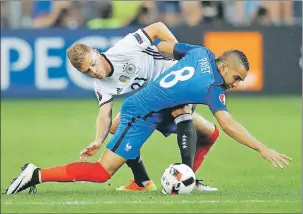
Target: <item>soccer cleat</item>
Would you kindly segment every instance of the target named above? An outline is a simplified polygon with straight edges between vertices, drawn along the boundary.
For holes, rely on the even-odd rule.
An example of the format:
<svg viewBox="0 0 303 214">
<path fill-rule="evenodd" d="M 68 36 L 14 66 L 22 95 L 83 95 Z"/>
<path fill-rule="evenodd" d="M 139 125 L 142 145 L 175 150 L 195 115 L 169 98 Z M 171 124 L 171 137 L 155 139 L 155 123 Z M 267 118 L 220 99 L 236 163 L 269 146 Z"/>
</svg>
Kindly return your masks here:
<svg viewBox="0 0 303 214">
<path fill-rule="evenodd" d="M 130 180 L 128 185 L 122 186 L 118 188 L 115 189 L 118 191 L 156 191 L 157 189 L 156 185 L 151 181 L 149 181 L 145 187 L 141 187 L 136 184 L 134 180 Z"/>
<path fill-rule="evenodd" d="M 35 185 L 40 183 L 39 180 L 39 170 L 41 170 L 34 165 L 30 163 L 27 163 L 21 168 L 22 170 L 19 176 L 15 178 L 11 181 L 11 185 L 7 188 L 4 194 L 10 195 L 11 194 L 15 194 L 24 190 L 28 188 L 30 188 L 29 193 L 36 193 L 36 189 Z"/>
<path fill-rule="evenodd" d="M 217 191 L 219 190 L 215 187 L 211 187 L 202 183 L 203 180 L 200 180 L 196 179 L 196 184 L 194 188 L 194 190 L 201 191 L 210 192 Z"/>
</svg>

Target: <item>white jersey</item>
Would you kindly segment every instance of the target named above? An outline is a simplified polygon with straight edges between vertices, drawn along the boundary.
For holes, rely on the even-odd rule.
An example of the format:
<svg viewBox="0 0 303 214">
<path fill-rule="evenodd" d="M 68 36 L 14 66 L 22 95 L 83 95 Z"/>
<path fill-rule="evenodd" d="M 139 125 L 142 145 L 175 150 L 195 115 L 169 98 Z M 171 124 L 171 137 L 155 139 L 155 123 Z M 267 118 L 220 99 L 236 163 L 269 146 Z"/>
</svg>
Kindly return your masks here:
<svg viewBox="0 0 303 214">
<path fill-rule="evenodd" d="M 158 77 L 161 73 L 177 63 L 177 61 L 159 54 L 158 49 L 154 46 L 152 46 L 152 41 L 143 29 L 140 29 L 135 32 L 129 34 L 119 41 L 112 47 L 102 54 L 107 60 L 111 66 L 112 72 L 109 76 L 103 79 L 95 79 L 94 86 L 95 93 L 99 101 L 99 107 L 111 101 L 115 95 L 130 94 L 141 88 Z"/>
</svg>

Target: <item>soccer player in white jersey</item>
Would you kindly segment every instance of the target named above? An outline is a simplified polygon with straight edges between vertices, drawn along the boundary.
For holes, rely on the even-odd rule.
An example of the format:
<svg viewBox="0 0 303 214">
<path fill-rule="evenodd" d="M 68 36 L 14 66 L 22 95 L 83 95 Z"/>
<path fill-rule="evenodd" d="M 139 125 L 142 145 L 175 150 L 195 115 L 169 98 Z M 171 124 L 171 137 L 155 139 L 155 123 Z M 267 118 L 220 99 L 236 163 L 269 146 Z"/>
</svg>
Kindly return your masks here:
<svg viewBox="0 0 303 214">
<path fill-rule="evenodd" d="M 164 71 L 174 65 L 177 61 L 171 58 L 162 56 L 159 52 L 172 52 L 166 50 L 172 46 L 166 46 L 166 42 L 171 43 L 175 43 L 178 41 L 163 23 L 159 22 L 133 32 L 127 35 L 104 53 L 100 53 L 83 44 L 74 44 L 67 50 L 67 54 L 73 66 L 81 72 L 95 79 L 94 87 L 95 93 L 99 101 L 100 108 L 96 125 L 97 127 L 95 140 L 87 147 L 80 154 L 81 159 L 85 159 L 89 156 L 94 155 L 99 149 L 108 134 L 109 130 L 114 133 L 119 121 L 119 114 L 112 124 L 112 101 L 114 96 L 119 95 L 133 93 L 158 77 Z M 197 141 L 197 146 L 195 147 L 194 156 L 189 162 L 193 162 L 193 170 L 196 172 L 203 161 L 205 156 L 218 137 L 218 130 L 215 125 L 204 119 L 199 115 L 193 112 L 192 117 L 197 133 L 184 133 L 192 123 L 184 125 L 180 123 L 177 124 L 178 135 L 187 134 L 187 141 Z M 142 160 L 139 155 L 136 160 L 128 160 L 127 165 L 132 169 L 134 176 L 134 180 L 127 185 L 117 189 L 119 190 L 132 190 L 136 191 L 155 190 L 156 186 L 148 176 Z M 184 117 L 184 113 L 191 113 L 191 109 L 187 108 L 181 108 L 173 111 L 172 115 L 175 119 L 179 116 L 185 120 L 192 119 L 188 117 Z M 212 188 L 197 181 L 196 189 L 200 190 L 213 191 L 218 189 Z M 168 124 L 157 129 L 165 135 L 166 129 L 176 128 Z M 159 44 L 158 47 L 152 46 L 152 42 L 157 38 L 166 41 Z M 190 154 L 181 155 L 182 157 Z M 186 157 L 183 158 L 191 159 Z"/>
</svg>

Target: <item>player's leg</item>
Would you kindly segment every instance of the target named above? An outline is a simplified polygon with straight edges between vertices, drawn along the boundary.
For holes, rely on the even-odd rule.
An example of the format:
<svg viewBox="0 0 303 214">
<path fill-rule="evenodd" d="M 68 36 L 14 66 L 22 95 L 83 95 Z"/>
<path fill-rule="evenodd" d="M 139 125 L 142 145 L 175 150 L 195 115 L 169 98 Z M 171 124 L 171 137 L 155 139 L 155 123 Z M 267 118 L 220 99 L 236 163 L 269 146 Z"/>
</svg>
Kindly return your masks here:
<svg viewBox="0 0 303 214">
<path fill-rule="evenodd" d="M 137 128 L 132 129 L 132 127 L 127 131 L 128 135 L 128 140 L 122 140 L 120 139 L 116 141 L 118 142 L 115 146 L 111 145 L 107 145 L 107 147 L 114 151 L 118 154 L 126 153 L 122 156 L 127 157 L 128 163 L 134 163 L 133 165 L 129 165 L 134 173 L 134 177 L 141 182 L 147 181 L 146 186 L 141 187 L 132 180 L 128 185 L 117 188 L 117 190 L 134 191 L 156 190 L 155 184 L 147 178 L 148 179 L 144 179 L 144 175 L 147 174 L 144 165 L 140 165 L 140 155 L 139 153 L 142 145 L 149 137 L 155 129 L 156 125 L 152 123 L 148 122 L 148 118 L 147 120 L 137 117 L 132 119 L 132 121 Z M 133 151 L 136 151 L 135 155 L 127 155 L 133 153 Z M 122 142 L 120 146 L 119 142 Z M 134 162 L 130 162 L 130 160 L 133 161 Z"/>
<path fill-rule="evenodd" d="M 28 188 L 32 189 L 29 191 L 35 191 L 35 185 L 42 183 L 49 182 L 73 182 L 80 181 L 97 182 L 102 183 L 107 181 L 126 161 L 126 159 L 122 157 L 107 149 L 106 149 L 101 157 L 98 162 L 90 163 L 92 162 L 75 162 L 64 165 L 48 168 L 38 168 L 34 165 L 30 163 L 25 165 L 22 169 L 22 171 L 18 177 L 12 181 L 10 186 L 6 189 L 6 194 L 15 194 Z"/>
<path fill-rule="evenodd" d="M 188 105 L 173 109 L 171 113 L 174 119 L 176 126 L 177 140 L 182 160 L 182 163 L 187 165 L 192 168 L 193 168 L 194 158 L 196 150 L 196 145 L 197 137 L 195 128 L 192 117 L 192 110 L 193 106 L 190 104 Z"/>
<path fill-rule="evenodd" d="M 194 172 L 196 172 L 199 168 L 203 162 L 206 155 L 209 151 L 216 141 L 219 135 L 219 131 L 215 125 L 201 116 L 195 112 L 192 115 L 193 119 L 193 123 L 194 123 L 197 134 L 197 143 L 196 150 L 193 167 Z"/>
<path fill-rule="evenodd" d="M 126 164 L 132 171 L 134 178 L 133 180 L 130 180 L 128 184 L 116 188 L 116 190 L 121 191 L 156 191 L 157 189 L 156 185 L 155 184 L 149 177 L 140 155 L 140 154 L 133 160 L 127 160 Z"/>
<path fill-rule="evenodd" d="M 154 128 L 150 124 L 146 124 L 144 120 L 134 118 L 127 120 L 129 118 L 124 116 L 124 120 L 121 121 L 116 133 L 107 145 L 107 148 L 101 158 L 96 163 L 84 162 L 76 162 L 61 166 L 40 169 L 32 164 L 27 164 L 19 176 L 15 179 L 7 190 L 5 194 L 14 194 L 40 183 L 49 182 L 71 182 L 78 181 L 101 182 L 99 183 L 105 182 L 125 163 L 127 159 L 135 159 L 139 152 L 141 147 L 154 130 Z"/>
<path fill-rule="evenodd" d="M 153 182 L 148 175 L 142 159 L 139 152 L 139 155 L 133 160 L 127 160 L 126 164 L 132 171 L 134 178 L 133 180 L 130 180 L 128 184 L 120 187 L 116 188 L 116 190 L 121 191 L 156 191 L 157 189 L 156 185 Z"/>
<path fill-rule="evenodd" d="M 156 186 L 149 177 L 145 167 L 142 159 L 139 153 L 135 160 L 130 159 L 126 161 L 127 166 L 131 169 L 134 176 L 134 180 L 131 180 L 127 185 L 119 187 L 115 190 L 128 191 L 136 190 L 143 191 L 154 191 L 156 190 Z M 115 133 L 118 127 L 120 120 L 120 113 L 118 113 L 116 117 L 113 119 L 111 128 L 110 129 L 110 133 L 113 134 Z"/>
<path fill-rule="evenodd" d="M 192 112 L 195 107 L 192 110 L 191 105 L 186 105 L 185 107 L 172 110 L 172 116 L 176 117 L 175 121 L 177 128 L 176 132 L 178 136 L 177 138 L 183 163 L 188 165 L 192 163 L 191 168 L 200 166 L 206 154 L 215 141 L 218 135 L 217 131 L 212 123 L 206 120 L 198 114 L 194 113 L 191 115 L 194 123 L 187 123 L 189 124 L 183 123 L 181 127 L 177 120 L 179 116 L 183 117 Z M 208 186 L 202 183 L 201 180 L 196 180 L 195 189 L 199 191 L 216 191 L 219 189 L 212 187 Z M 165 124 L 166 128 L 162 127 L 158 127 L 157 129 L 167 136 L 169 133 L 173 132 L 173 127 L 169 128 L 171 126 L 169 124 Z M 186 136 L 187 143 L 186 141 L 184 145 L 184 137 L 182 136 Z M 185 144 L 186 149 L 183 148 Z"/>
<path fill-rule="evenodd" d="M 219 131 L 215 125 L 201 116 L 194 111 L 191 115 L 194 127 L 188 126 L 189 127 L 183 126 L 178 126 L 177 122 L 178 116 L 183 116 L 192 112 L 194 109 L 191 108 L 191 105 L 187 105 L 182 108 L 174 109 L 172 112 L 172 116 L 177 119 L 174 120 L 177 125 L 177 135 L 181 135 L 181 139 L 182 140 L 178 139 L 178 143 L 180 148 L 181 155 L 188 157 L 187 159 L 191 159 L 188 156 L 193 155 L 194 158 L 193 165 L 193 169 L 195 173 L 201 165 L 206 155 L 214 144 L 219 135 Z M 191 138 L 188 143 L 190 145 L 196 145 L 194 155 L 193 152 L 185 151 L 181 148 L 183 143 L 182 136 L 187 134 L 188 131 L 188 136 L 192 136 L 194 132 L 192 130 L 194 129 L 196 132 L 196 136 Z M 188 152 L 188 154 L 183 154 L 184 152 Z M 186 163 L 186 160 L 182 163 Z"/>
<path fill-rule="evenodd" d="M 199 168 L 203 161 L 205 156 L 218 137 L 218 131 L 215 126 L 215 125 L 205 119 L 199 115 L 193 112 L 193 122 L 196 129 L 197 134 L 197 138 L 196 143 L 187 143 L 190 145 L 196 145 L 196 151 L 195 147 L 191 147 L 195 149 L 186 150 L 182 149 L 182 134 L 179 135 L 179 146 L 181 154 L 182 159 L 189 163 L 193 161 L 196 169 L 195 171 Z M 169 122 L 173 120 L 170 111 L 169 111 L 166 118 L 164 119 L 164 123 L 157 127 L 157 128 L 164 136 L 168 136 L 172 133 L 176 133 L 176 124 Z M 140 165 L 140 155 L 134 160 L 128 160 L 127 162 L 133 163 L 128 166 L 132 169 L 135 178 L 138 177 L 144 177 L 144 174 L 147 174 L 143 162 Z M 186 107 L 174 109 L 172 113 L 173 116 L 176 117 L 185 113 L 190 113 L 191 111 L 190 106 L 184 106 Z M 138 191 L 138 184 L 134 185 L 133 181 L 128 185 L 122 186 L 117 189 L 120 190 L 134 190 Z M 199 187 L 199 190 L 208 191 L 213 191 L 217 189 L 205 185 L 197 181 L 197 187 Z M 187 124 L 185 124 L 185 127 L 179 126 L 179 130 L 178 133 L 182 133 L 182 131 L 192 131 L 193 128 L 187 127 L 186 128 Z M 139 190 L 147 190 L 142 188 Z M 187 153 L 184 155 L 184 150 Z M 190 139 L 195 139 L 194 137 Z M 134 168 L 138 170 L 133 170 Z"/>
<path fill-rule="evenodd" d="M 182 159 L 182 163 L 186 164 L 190 166 L 189 164 L 192 163 L 191 168 L 196 172 L 202 163 L 206 154 L 207 154 L 211 147 L 217 139 L 219 133 L 215 125 L 205 119 L 195 112 L 191 114 L 193 123 L 181 123 L 181 127 L 177 120 L 181 115 L 181 118 L 185 116 L 194 111 L 196 106 L 187 105 L 182 108 L 177 108 L 172 111 L 172 115 L 175 119 L 176 117 L 175 122 L 177 127 L 178 143 Z M 201 180 L 197 180 L 195 189 L 202 191 L 217 191 L 217 189 L 206 185 L 201 182 Z M 186 136 L 187 144 L 186 149 L 183 149 L 184 143 L 184 137 L 182 136 Z"/>
<path fill-rule="evenodd" d="M 41 178 L 41 182 L 66 182 L 79 181 L 102 182 L 100 183 L 107 181 L 126 161 L 126 159 L 122 157 L 107 149 L 106 148 L 104 152 L 98 161 L 94 163 L 88 162 L 74 162 L 66 165 L 49 168 L 42 168 L 40 174 Z"/>
<path fill-rule="evenodd" d="M 196 172 L 199 168 L 203 162 L 206 155 L 214 144 L 219 135 L 219 132 L 217 128 L 214 124 L 200 116 L 200 115 L 194 112 L 192 116 L 193 116 L 193 122 L 195 126 L 197 133 L 197 144 L 193 167 L 194 172 Z M 196 183 L 195 189 L 199 191 L 215 191 L 219 190 L 217 188 L 213 187 L 203 184 L 201 180 L 197 180 Z"/>
<path fill-rule="evenodd" d="M 29 191 L 35 191 L 35 185 L 42 183 L 49 182 L 71 182 L 80 181 L 97 182 L 101 183 L 105 182 L 126 162 L 126 158 L 120 155 L 116 154 L 112 150 L 106 149 L 101 157 L 98 162 L 90 163 L 92 162 L 75 162 L 64 165 L 47 168 L 38 168 L 32 164 L 26 164 L 22 169 L 22 171 L 18 177 L 12 181 L 10 186 L 7 189 L 5 193 L 8 194 L 15 194 L 28 188 L 32 189 Z M 118 128 L 117 135 L 122 135 Z M 115 137 L 110 141 L 116 141 Z M 110 143 L 111 146 L 114 142 Z M 128 125 L 124 125 L 125 127 Z"/>
<path fill-rule="evenodd" d="M 182 163 L 186 164 L 192 168 L 193 166 L 194 158 L 196 150 L 196 137 L 197 137 L 194 125 L 192 121 L 191 115 L 192 111 L 192 105 L 183 105 L 173 109 L 172 111 L 169 109 L 161 113 L 163 122 L 157 129 L 165 135 L 163 136 L 167 136 L 172 133 L 177 132 L 177 139 L 182 159 Z M 147 175 L 146 170 L 144 166 L 142 160 L 140 163 L 140 156 L 135 160 L 128 160 L 127 165 L 132 169 L 135 179 L 135 186 L 133 181 L 129 184 L 118 188 L 117 190 L 132 190 L 137 191 L 139 190 L 138 186 L 143 183 L 144 180 L 149 179 L 146 184 L 150 184 L 151 181 Z M 140 190 L 146 190 L 148 189 L 140 187 Z M 139 179 L 136 180 L 136 178 L 141 178 L 141 180 Z M 154 185 L 148 185 L 151 186 L 156 186 Z"/>
</svg>

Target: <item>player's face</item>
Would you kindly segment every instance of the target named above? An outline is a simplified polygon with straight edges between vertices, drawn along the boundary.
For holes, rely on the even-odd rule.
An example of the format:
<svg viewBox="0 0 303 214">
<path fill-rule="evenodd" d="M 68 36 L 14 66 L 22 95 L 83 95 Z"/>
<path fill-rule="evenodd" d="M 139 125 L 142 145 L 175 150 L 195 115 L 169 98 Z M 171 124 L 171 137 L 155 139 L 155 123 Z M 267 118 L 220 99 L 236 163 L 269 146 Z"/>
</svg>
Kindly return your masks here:
<svg viewBox="0 0 303 214">
<path fill-rule="evenodd" d="M 223 78 L 225 82 L 225 84 L 228 90 L 229 89 L 235 88 L 239 85 L 240 81 L 243 81 L 244 80 L 236 69 L 229 69 L 228 72 L 226 72 L 224 76 L 223 77 Z"/>
<path fill-rule="evenodd" d="M 88 53 L 87 53 L 81 66 L 80 71 L 81 72 L 86 75 L 92 78 L 102 79 L 106 77 L 106 73 L 104 67 L 102 64 L 100 57 L 100 53 L 96 50 L 93 50 L 93 49 Z"/>
<path fill-rule="evenodd" d="M 242 64 L 241 65 L 237 59 L 229 58 L 231 59 L 227 59 L 221 66 L 221 74 L 224 80 L 224 85 L 227 90 L 229 89 L 236 88 L 242 80 L 243 81 L 244 81 L 247 75 L 247 72 L 244 66 Z"/>
</svg>

